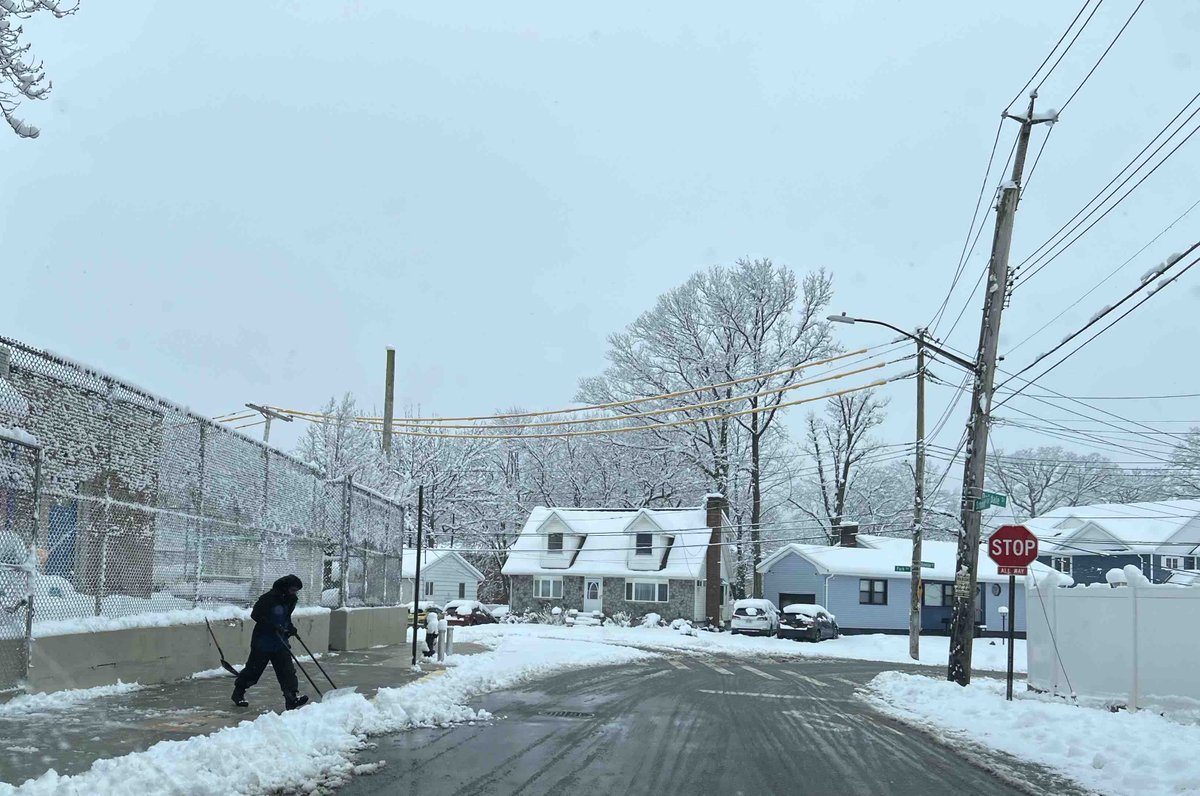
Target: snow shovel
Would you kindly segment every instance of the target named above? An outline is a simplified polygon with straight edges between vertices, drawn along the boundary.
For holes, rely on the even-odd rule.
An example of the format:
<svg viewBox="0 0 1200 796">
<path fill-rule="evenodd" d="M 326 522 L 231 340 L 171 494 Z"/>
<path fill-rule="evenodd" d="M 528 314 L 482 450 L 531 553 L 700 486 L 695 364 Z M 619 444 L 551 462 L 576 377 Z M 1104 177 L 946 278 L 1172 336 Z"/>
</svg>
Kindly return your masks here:
<svg viewBox="0 0 1200 796">
<path fill-rule="evenodd" d="M 239 676 L 240 672 L 224 658 L 223 652 L 221 648 L 209 621 L 205 618 L 205 623 L 218 650 L 221 666 L 232 675 Z"/>
<path fill-rule="evenodd" d="M 277 630 L 277 634 L 283 642 L 296 666 L 303 674 L 321 700 L 324 701 L 327 695 L 343 696 L 346 693 L 351 693 L 355 690 L 353 687 L 341 689 L 334 688 L 334 690 L 324 693 L 319 688 L 293 652 L 287 642 L 287 637 L 281 632 Z M 304 647 L 308 655 L 316 662 L 315 658 L 301 639 L 301 643 Z M 318 662 L 318 666 L 324 674 L 323 669 Z M 299 635 L 295 636 L 299 641 Z M 329 679 L 327 673 L 325 678 Z M 332 680 L 329 681 L 333 685 Z"/>
<path fill-rule="evenodd" d="M 332 679 L 308 647 L 300 636 L 297 633 L 295 636 L 314 663 L 331 686 L 331 690 L 325 693 L 322 698 L 322 701 L 343 696 L 355 692 L 357 687 L 353 686 L 338 688 Z"/>
</svg>

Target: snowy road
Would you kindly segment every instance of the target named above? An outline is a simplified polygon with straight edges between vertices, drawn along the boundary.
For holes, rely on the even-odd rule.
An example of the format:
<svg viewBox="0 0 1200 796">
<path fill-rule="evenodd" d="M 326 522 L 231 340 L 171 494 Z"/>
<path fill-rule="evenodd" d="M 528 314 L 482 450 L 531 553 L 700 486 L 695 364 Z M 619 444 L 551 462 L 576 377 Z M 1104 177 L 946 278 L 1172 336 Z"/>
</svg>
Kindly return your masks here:
<svg viewBox="0 0 1200 796">
<path fill-rule="evenodd" d="M 1006 794 L 1025 792 L 1073 793 L 1071 787 L 1038 771 L 1025 775 L 1025 789 L 984 770 L 1016 771 L 1009 761 L 982 753 L 961 757 L 922 734 L 881 716 L 854 695 L 855 690 L 892 665 L 855 661 L 746 661 L 723 657 L 672 656 L 636 664 L 565 673 L 477 701 L 499 718 L 486 725 L 412 731 L 376 739 L 379 746 L 365 756 L 388 763 L 375 775 L 356 778 L 338 792 L 342 796 L 409 792 L 417 786 L 422 794 L 700 793 L 927 794 L 938 793 Z"/>
</svg>

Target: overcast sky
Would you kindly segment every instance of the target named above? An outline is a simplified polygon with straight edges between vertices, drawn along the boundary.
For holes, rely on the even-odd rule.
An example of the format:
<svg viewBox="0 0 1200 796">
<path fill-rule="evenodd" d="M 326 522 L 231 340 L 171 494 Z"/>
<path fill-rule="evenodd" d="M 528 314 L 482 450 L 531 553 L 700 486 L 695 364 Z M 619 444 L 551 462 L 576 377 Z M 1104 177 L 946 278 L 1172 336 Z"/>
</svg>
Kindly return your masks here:
<svg viewBox="0 0 1200 796">
<path fill-rule="evenodd" d="M 579 378 L 602 370 L 607 339 L 697 269 L 747 256 L 772 258 L 801 272 L 823 266 L 835 275 L 834 309 L 914 327 L 931 320 L 951 281 L 1001 112 L 1079 9 L 1077 4 L 926 2 L 573 4 L 527 3 L 257 2 L 215 13 L 212 4 L 84 0 L 76 17 L 26 22 L 28 37 L 55 82 L 51 100 L 21 109 L 44 133 L 33 142 L 0 133 L 0 332 L 96 365 L 209 415 L 229 412 L 249 400 L 311 410 L 347 389 L 368 406 L 382 404 L 384 346 L 398 347 L 398 403 L 443 415 L 568 405 Z M 1019 260 L 1068 219 L 1180 109 L 1200 84 L 1194 46 L 1200 27 L 1200 5 L 1162 0 L 1147 3 L 1056 127 L 1018 213 L 1013 260 Z M 1200 139 L 1192 141 L 1078 244 L 1017 292 L 1004 320 L 1005 349 L 1041 326 L 1200 199 Z M 1073 396 L 1200 392 L 1194 357 L 1199 268 L 1046 378 L 1045 385 Z M 1149 265 L 1200 236 L 1199 208 L 1097 292 L 1005 361 L 1020 367 L 1127 290 Z M 1040 108 L 1061 106 L 1128 16 L 1135 0 L 1107 2 L 1042 89 Z M 1134 419 L 1200 420 L 1200 400 L 1105 403 Z M 887 441 L 912 438 L 912 382 L 893 384 Z M 949 309 L 953 320 L 987 258 L 991 218 Z M 976 296 L 949 341 L 974 349 L 981 301 Z M 842 327 L 843 344 L 855 348 L 891 339 L 883 329 Z M 1059 442 L 1002 427 L 996 438 L 1003 447 Z M 954 447 L 967 412 L 963 400 L 938 440 Z M 930 387 L 930 426 L 953 397 L 951 388 Z M 1018 399 L 1012 404 L 1059 420 L 1072 415 Z M 290 449 L 297 430 L 275 425 L 273 440 Z M 1018 130 L 1010 121 L 1000 137 L 1001 160 Z"/>
</svg>

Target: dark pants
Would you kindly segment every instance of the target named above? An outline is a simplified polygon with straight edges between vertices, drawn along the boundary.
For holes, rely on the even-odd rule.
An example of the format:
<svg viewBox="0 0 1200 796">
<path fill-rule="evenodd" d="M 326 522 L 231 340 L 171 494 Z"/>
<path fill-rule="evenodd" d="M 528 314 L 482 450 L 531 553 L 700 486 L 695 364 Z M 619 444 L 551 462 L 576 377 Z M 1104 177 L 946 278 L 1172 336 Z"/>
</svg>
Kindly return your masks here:
<svg viewBox="0 0 1200 796">
<path fill-rule="evenodd" d="M 240 675 L 235 679 L 235 687 L 238 692 L 243 692 L 248 688 L 256 684 L 269 662 L 272 666 L 280 686 L 285 696 L 290 698 L 298 692 L 298 684 L 296 671 L 288 650 L 282 649 L 267 651 L 252 648 L 251 652 Z"/>
<path fill-rule="evenodd" d="M 425 653 L 425 657 L 430 657 L 435 653 L 438 636 L 438 633 L 431 634 L 427 633 L 426 638 L 427 650 Z"/>
</svg>

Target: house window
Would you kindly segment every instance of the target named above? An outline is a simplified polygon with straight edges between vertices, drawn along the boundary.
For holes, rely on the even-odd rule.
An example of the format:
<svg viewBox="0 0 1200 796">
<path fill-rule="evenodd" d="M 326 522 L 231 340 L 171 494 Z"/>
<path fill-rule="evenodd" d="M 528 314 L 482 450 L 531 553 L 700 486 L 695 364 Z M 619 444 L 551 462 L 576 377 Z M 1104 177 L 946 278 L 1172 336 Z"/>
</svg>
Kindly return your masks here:
<svg viewBox="0 0 1200 796">
<path fill-rule="evenodd" d="M 429 597 L 433 596 L 434 592 L 434 583 L 431 581 L 426 581 L 424 585 L 424 595 Z"/>
<path fill-rule="evenodd" d="M 1185 567 L 1184 565 L 1184 569 L 1192 570 L 1196 569 L 1196 557 L 1192 556 L 1188 556 L 1184 558 Z"/>
<path fill-rule="evenodd" d="M 668 602 L 669 588 L 667 583 L 654 581 L 626 580 L 625 587 L 626 595 L 625 600 L 633 602 Z"/>
<path fill-rule="evenodd" d="M 875 605 L 887 605 L 887 581 L 880 579 L 860 579 L 860 604 Z"/>
<path fill-rule="evenodd" d="M 586 583 L 586 590 L 585 599 L 592 601 L 600 600 L 600 583 L 597 581 L 591 580 Z"/>
<path fill-rule="evenodd" d="M 465 582 L 460 582 L 458 585 L 458 598 L 461 599 L 465 598 L 465 586 L 466 586 Z"/>
<path fill-rule="evenodd" d="M 649 533 L 638 533 L 636 536 L 636 555 L 651 555 L 653 550 L 653 534 Z"/>
<path fill-rule="evenodd" d="M 550 533 L 548 536 L 548 552 L 562 552 L 563 548 L 563 533 Z"/>
<path fill-rule="evenodd" d="M 924 588 L 923 605 L 927 607 L 948 607 L 953 605 L 954 599 L 953 583 L 925 583 Z"/>
<path fill-rule="evenodd" d="M 563 592 L 563 582 L 561 578 L 547 577 L 539 577 L 534 579 L 534 597 L 542 599 L 561 599 Z"/>
<path fill-rule="evenodd" d="M 1051 564 L 1054 569 L 1065 574 L 1070 575 L 1072 571 L 1072 558 L 1069 556 L 1056 556 L 1051 558 Z"/>
<path fill-rule="evenodd" d="M 1162 556 L 1160 560 L 1160 564 L 1163 569 L 1172 570 L 1180 570 L 1184 569 L 1183 557 L 1179 556 Z"/>
</svg>

